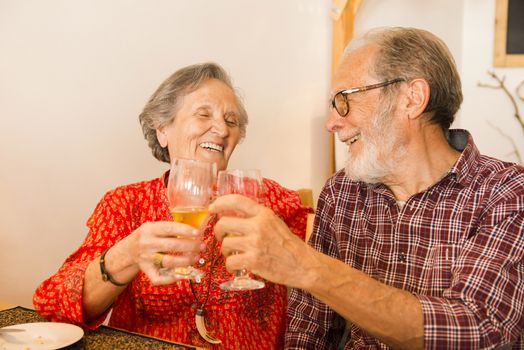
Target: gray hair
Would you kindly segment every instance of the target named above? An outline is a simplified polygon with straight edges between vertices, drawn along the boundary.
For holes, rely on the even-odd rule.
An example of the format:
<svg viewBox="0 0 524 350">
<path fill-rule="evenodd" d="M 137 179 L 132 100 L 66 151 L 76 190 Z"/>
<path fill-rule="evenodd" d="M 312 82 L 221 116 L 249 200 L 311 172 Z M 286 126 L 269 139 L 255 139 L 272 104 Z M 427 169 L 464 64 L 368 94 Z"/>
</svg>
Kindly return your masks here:
<svg viewBox="0 0 524 350">
<path fill-rule="evenodd" d="M 463 100 L 460 77 L 457 70 L 455 62 L 447 46 L 440 38 L 425 30 L 414 28 L 392 27 L 385 27 L 372 30 L 367 33 L 361 38 L 351 43 L 346 50 L 345 54 L 359 47 L 369 44 L 377 44 L 380 48 L 371 67 L 372 72 L 378 79 L 389 80 L 399 78 L 408 81 L 419 78 L 425 79 L 428 83 L 430 88 L 430 96 L 425 112 L 434 112 L 430 122 L 437 124 L 445 131 L 449 129 Z M 385 94 L 392 91 L 395 87 L 389 85 L 388 89 L 383 89 Z"/>
<path fill-rule="evenodd" d="M 216 79 L 227 85 L 235 94 L 237 102 L 237 107 L 239 111 L 239 123 L 240 139 L 245 137 L 248 120 L 248 116 L 242 100 L 234 87 L 228 74 L 221 66 L 215 63 L 205 63 L 192 65 L 179 69 L 164 81 L 157 89 L 150 98 L 139 117 L 140 122 L 144 136 L 155 158 L 166 163 L 170 162 L 169 152 L 167 147 L 164 148 L 159 144 L 155 130 L 171 123 L 174 119 L 181 100 L 186 95 L 196 90 L 205 82 L 210 79 Z"/>
</svg>

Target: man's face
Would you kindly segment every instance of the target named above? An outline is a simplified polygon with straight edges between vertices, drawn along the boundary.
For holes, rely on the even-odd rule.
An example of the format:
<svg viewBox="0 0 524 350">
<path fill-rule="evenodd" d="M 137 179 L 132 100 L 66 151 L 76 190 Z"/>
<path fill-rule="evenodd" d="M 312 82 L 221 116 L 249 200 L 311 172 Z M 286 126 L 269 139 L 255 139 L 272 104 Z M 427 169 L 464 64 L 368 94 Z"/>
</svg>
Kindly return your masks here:
<svg viewBox="0 0 524 350">
<path fill-rule="evenodd" d="M 348 157 L 345 169 L 347 174 L 351 179 L 371 183 L 383 182 L 393 171 L 398 159 L 405 153 L 403 134 L 396 122 L 395 107 L 395 99 L 380 99 L 382 88 L 347 95 L 350 110 L 346 116 L 342 118 L 334 108 L 326 125 L 329 131 L 336 133 L 340 141 L 346 144 L 348 148 Z M 364 86 L 381 82 L 372 77 L 368 72 L 371 59 L 378 49 L 374 46 L 365 46 L 346 56 L 341 63 L 333 82 L 332 95 L 341 90 L 356 87 Z"/>
</svg>

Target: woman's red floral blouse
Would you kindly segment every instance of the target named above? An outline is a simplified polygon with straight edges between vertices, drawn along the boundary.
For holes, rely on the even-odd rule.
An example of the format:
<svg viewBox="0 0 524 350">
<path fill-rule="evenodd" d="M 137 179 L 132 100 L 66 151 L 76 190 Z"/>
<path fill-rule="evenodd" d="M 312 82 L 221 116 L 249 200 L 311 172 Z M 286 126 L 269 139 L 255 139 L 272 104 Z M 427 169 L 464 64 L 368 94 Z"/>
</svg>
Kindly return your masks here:
<svg viewBox="0 0 524 350">
<path fill-rule="evenodd" d="M 260 290 L 235 292 L 221 290 L 218 285 L 233 276 L 225 270 L 224 258 L 220 253 L 220 243 L 214 239 L 211 222 L 203 235 L 208 248 L 203 254 L 204 263 L 196 266 L 207 274 L 200 283 L 192 283 L 198 302 L 203 302 L 208 294 L 205 319 L 208 332 L 223 341 L 220 345 L 208 344 L 198 333 L 195 323 L 195 298 L 187 280 L 182 280 L 170 285 L 162 286 L 153 286 L 146 275 L 140 272 L 114 302 L 109 322 L 111 326 L 170 340 L 215 349 L 273 349 L 282 347 L 286 321 L 287 287 L 266 282 L 266 287 Z M 170 220 L 164 185 L 165 174 L 160 178 L 117 188 L 104 196 L 87 222 L 89 232 L 82 245 L 69 257 L 55 274 L 43 282 L 36 290 L 33 300 L 37 312 L 48 320 L 74 323 L 89 329 L 95 329 L 105 320 L 107 313 L 87 325 L 83 319 L 82 303 L 84 275 L 88 264 L 105 250 L 135 230 L 144 222 Z M 264 179 L 266 203 L 276 214 L 280 216 L 297 236 L 304 238 L 307 214 L 311 210 L 301 206 L 298 193 L 284 188 L 272 180 Z"/>
</svg>

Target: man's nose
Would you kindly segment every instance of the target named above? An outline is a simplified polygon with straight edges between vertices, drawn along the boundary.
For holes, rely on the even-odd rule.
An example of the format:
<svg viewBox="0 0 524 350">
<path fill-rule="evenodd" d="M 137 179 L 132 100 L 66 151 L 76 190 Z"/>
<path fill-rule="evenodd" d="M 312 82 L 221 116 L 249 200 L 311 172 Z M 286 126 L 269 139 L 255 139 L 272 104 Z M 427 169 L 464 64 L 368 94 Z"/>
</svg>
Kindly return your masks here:
<svg viewBox="0 0 524 350">
<path fill-rule="evenodd" d="M 338 113 L 335 108 L 330 109 L 330 114 L 328 119 L 325 124 L 326 129 L 330 132 L 334 133 L 338 130 L 340 129 L 342 120 L 343 119 Z"/>
</svg>

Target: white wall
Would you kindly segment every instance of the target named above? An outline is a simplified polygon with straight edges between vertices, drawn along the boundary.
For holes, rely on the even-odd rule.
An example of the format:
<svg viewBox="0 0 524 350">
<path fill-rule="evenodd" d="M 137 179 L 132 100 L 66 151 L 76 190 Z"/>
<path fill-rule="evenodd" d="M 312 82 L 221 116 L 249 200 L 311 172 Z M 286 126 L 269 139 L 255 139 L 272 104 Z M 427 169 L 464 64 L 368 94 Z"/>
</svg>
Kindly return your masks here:
<svg viewBox="0 0 524 350">
<path fill-rule="evenodd" d="M 220 63 L 231 73 L 235 84 L 241 89 L 250 118 L 246 139 L 233 156 L 230 167 L 259 167 L 264 174 L 291 188 L 312 187 L 318 192 L 327 175 L 327 133 L 318 125 L 325 116 L 330 66 L 330 40 L 329 3 L 315 0 L 224 0 L 218 1 L 188 0 L 111 0 L 78 1 L 72 0 L 0 0 L 0 255 L 0 301 L 30 306 L 32 294 L 38 283 L 55 271 L 66 257 L 80 244 L 86 233 L 85 222 L 103 193 L 115 186 L 159 176 L 167 167 L 152 157 L 139 128 L 138 116 L 144 104 L 160 82 L 177 69 L 188 64 L 210 60 Z"/>
<path fill-rule="evenodd" d="M 510 142 L 499 134 L 490 124 L 496 125 L 513 138 L 519 147 L 521 155 L 524 155 L 524 134 L 514 118 L 512 105 L 501 90 L 494 90 L 477 87 L 478 82 L 490 83 L 494 82 L 486 73 L 492 66 L 495 8 L 495 0 L 448 0 L 430 1 L 408 0 L 364 0 L 356 18 L 355 27 L 356 35 L 376 26 L 396 25 L 418 27 L 432 31 L 446 42 L 454 56 L 461 74 L 464 98 L 464 102 L 453 127 L 468 129 L 472 133 L 476 143 L 482 153 L 506 160 L 515 161 Z M 498 68 L 494 69 L 498 74 L 506 76 L 506 82 L 509 89 L 513 92 L 520 81 L 524 81 L 524 68 Z M 342 167 L 344 163 L 345 145 L 336 142 L 337 168 Z M 524 112 L 524 102 L 518 102 L 522 114 Z"/>
<path fill-rule="evenodd" d="M 289 187 L 312 187 L 317 195 L 327 174 L 327 134 L 323 129 L 329 89 L 330 39 L 329 0 L 220 0 L 165 0 L 151 1 L 0 0 L 0 244 L 0 300 L 30 306 L 32 292 L 40 281 L 56 270 L 66 256 L 80 244 L 86 232 L 85 221 L 104 192 L 118 185 L 158 176 L 166 167 L 152 158 L 139 129 L 137 117 L 147 99 L 161 81 L 180 66 L 214 59 L 227 69 L 242 90 L 251 119 L 247 138 L 232 157 L 231 167 L 260 167 L 264 173 Z M 510 146 L 486 121 L 502 126 L 523 147 L 524 137 L 512 117 L 512 107 L 502 92 L 477 88 L 477 81 L 490 81 L 485 72 L 491 68 L 495 0 L 450 0 L 430 1 L 408 0 L 364 0 L 356 22 L 356 32 L 381 25 L 410 25 L 432 30 L 449 44 L 462 73 L 465 101 L 456 125 L 471 130 L 482 152 L 510 160 Z M 505 76 L 511 90 L 524 78 L 524 69 L 495 69 Z"/>
<path fill-rule="evenodd" d="M 463 52 L 461 69 L 464 99 L 461 111 L 460 126 L 471 131 L 481 152 L 494 157 L 510 161 L 517 161 L 513 152 L 513 147 L 508 139 L 501 135 L 494 126 L 499 128 L 514 140 L 522 158 L 524 154 L 524 133 L 514 117 L 514 110 L 508 97 L 500 90 L 496 90 L 478 87 L 479 82 L 495 85 L 497 84 L 486 72 L 493 71 L 498 75 L 506 78 L 506 85 L 515 97 L 516 86 L 524 80 L 524 68 L 494 68 L 492 59 L 494 42 L 495 8 L 495 0 L 482 1 L 474 0 L 464 0 L 464 26 L 462 34 Z M 524 102 L 520 100 L 517 103 L 521 116 L 524 117 Z"/>
</svg>

